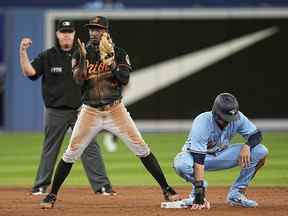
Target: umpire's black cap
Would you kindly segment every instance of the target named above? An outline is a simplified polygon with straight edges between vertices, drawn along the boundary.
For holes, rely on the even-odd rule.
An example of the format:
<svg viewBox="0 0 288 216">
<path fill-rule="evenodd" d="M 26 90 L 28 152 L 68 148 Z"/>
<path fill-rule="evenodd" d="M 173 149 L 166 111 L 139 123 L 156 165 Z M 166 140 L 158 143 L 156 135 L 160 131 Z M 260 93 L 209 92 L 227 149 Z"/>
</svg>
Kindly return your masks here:
<svg viewBox="0 0 288 216">
<path fill-rule="evenodd" d="M 70 20 L 60 20 L 57 25 L 57 31 L 64 32 L 74 32 L 75 30 L 74 23 Z"/>
<path fill-rule="evenodd" d="M 88 28 L 98 27 L 108 30 L 109 26 L 109 22 L 107 18 L 105 17 L 100 16 L 96 16 L 89 20 L 89 23 L 85 25 Z"/>
<path fill-rule="evenodd" d="M 215 99 L 212 110 L 214 117 L 215 115 L 227 122 L 230 122 L 239 118 L 239 112 L 238 114 L 239 109 L 239 105 L 237 100 L 236 97 L 229 93 L 220 93 Z"/>
</svg>

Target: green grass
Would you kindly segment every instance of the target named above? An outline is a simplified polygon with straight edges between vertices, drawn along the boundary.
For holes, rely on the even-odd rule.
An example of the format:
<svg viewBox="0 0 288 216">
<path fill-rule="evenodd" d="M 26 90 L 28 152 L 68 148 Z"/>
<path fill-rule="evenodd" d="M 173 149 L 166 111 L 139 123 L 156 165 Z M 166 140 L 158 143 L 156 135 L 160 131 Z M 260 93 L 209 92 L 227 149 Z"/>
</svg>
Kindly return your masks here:
<svg viewBox="0 0 288 216">
<path fill-rule="evenodd" d="M 0 155 L 0 186 L 28 186 L 33 183 L 40 156 L 43 134 L 19 133 L 0 133 L 0 144 L 1 148 Z M 133 153 L 131 153 L 123 143 L 119 143 L 117 153 L 108 153 L 102 145 L 102 137 L 99 135 L 98 140 L 102 148 L 107 170 L 111 180 L 114 185 L 156 185 L 151 176 L 145 171 L 142 165 Z M 288 186 L 288 168 L 287 149 L 288 133 L 265 133 L 263 142 L 268 148 L 270 153 L 265 167 L 257 173 L 255 180 L 252 184 L 254 186 Z M 145 139 L 158 159 L 169 181 L 173 185 L 189 185 L 176 175 L 171 166 L 173 158 L 180 150 L 186 138 L 186 133 L 164 133 L 158 134 L 144 134 Z M 215 172 L 207 172 L 205 174 L 210 186 L 226 186 L 231 184 L 237 176 L 239 172 L 239 168 L 236 168 L 228 170 Z M 69 177 L 66 181 L 66 185 L 88 185 L 87 177 L 83 171 L 81 163 L 77 162 L 72 171 Z M 65 140 L 60 156 L 67 145 L 68 139 Z M 242 141 L 241 137 L 237 137 L 232 141 L 237 142 Z"/>
</svg>

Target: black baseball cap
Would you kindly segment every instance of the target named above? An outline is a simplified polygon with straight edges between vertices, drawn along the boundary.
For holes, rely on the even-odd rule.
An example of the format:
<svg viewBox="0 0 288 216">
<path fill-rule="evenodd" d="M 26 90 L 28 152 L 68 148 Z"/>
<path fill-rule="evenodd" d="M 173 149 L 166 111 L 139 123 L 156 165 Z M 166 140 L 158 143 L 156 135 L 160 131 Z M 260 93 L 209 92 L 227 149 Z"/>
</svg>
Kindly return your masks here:
<svg viewBox="0 0 288 216">
<path fill-rule="evenodd" d="M 220 93 L 215 99 L 212 109 L 213 114 L 218 116 L 215 117 L 220 117 L 220 119 L 225 120 L 223 121 L 229 122 L 239 119 L 239 104 L 235 96 L 229 93 Z"/>
<path fill-rule="evenodd" d="M 64 32 L 74 32 L 75 30 L 74 23 L 70 20 L 60 20 L 57 25 L 57 31 Z"/>
<path fill-rule="evenodd" d="M 88 28 L 99 27 L 105 29 L 109 30 L 108 29 L 109 25 L 109 22 L 107 18 L 100 16 L 96 16 L 89 20 L 89 23 L 85 25 Z"/>
</svg>

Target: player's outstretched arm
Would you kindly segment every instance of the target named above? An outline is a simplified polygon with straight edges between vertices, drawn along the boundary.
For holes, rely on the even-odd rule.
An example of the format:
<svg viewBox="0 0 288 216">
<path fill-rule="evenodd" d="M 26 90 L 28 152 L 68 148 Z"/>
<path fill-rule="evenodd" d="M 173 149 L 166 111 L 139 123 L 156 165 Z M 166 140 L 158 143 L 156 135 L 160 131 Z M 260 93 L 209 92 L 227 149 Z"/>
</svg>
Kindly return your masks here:
<svg viewBox="0 0 288 216">
<path fill-rule="evenodd" d="M 32 42 L 33 41 L 29 38 L 23 38 L 20 43 L 19 51 L 20 63 L 21 68 L 22 72 L 25 76 L 34 76 L 36 73 L 35 69 L 34 69 L 29 60 L 28 53 L 27 54 L 27 49 L 31 46 Z"/>
<path fill-rule="evenodd" d="M 206 198 L 206 193 L 204 185 L 204 171 L 205 173 L 204 166 L 205 154 L 193 153 L 192 154 L 194 162 L 194 176 L 195 180 L 194 185 L 194 196 L 195 198 L 192 207 L 190 208 L 194 210 L 199 209 L 199 210 L 203 209 L 208 209 L 210 208 L 210 204 L 208 200 Z"/>
</svg>

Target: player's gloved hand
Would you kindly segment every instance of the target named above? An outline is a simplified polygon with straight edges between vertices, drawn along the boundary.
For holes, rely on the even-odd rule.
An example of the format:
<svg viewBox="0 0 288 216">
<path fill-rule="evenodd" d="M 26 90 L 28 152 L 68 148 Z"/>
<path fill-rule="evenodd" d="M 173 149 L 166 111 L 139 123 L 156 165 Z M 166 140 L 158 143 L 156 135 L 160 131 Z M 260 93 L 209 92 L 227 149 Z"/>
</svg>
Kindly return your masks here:
<svg viewBox="0 0 288 216">
<path fill-rule="evenodd" d="M 196 181 L 194 184 L 194 201 L 192 205 L 191 209 L 200 209 L 198 210 L 205 209 L 210 209 L 210 205 L 209 201 L 205 198 L 205 191 L 204 182 L 202 181 Z"/>
<path fill-rule="evenodd" d="M 114 57 L 115 56 L 114 45 L 110 36 L 107 32 L 104 32 L 101 37 L 99 44 L 100 58 L 103 63 L 107 65 L 111 66 L 115 64 Z"/>
</svg>

